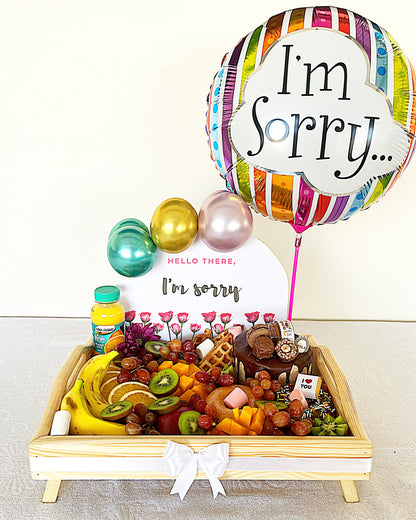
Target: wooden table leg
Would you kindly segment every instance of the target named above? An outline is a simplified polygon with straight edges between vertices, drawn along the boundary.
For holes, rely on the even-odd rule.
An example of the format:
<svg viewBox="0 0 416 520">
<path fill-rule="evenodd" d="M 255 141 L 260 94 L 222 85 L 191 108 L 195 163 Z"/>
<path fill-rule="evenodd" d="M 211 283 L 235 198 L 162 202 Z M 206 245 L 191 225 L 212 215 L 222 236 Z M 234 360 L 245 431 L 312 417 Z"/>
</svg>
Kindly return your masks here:
<svg viewBox="0 0 416 520">
<path fill-rule="evenodd" d="M 340 482 L 342 489 L 344 498 L 346 502 L 350 503 L 354 503 L 359 502 L 359 497 L 353 480 L 340 480 Z"/>
<path fill-rule="evenodd" d="M 61 482 L 61 481 L 62 480 L 58 479 L 47 480 L 45 491 L 42 500 L 43 503 L 52 503 L 56 502 L 58 495 Z"/>
</svg>

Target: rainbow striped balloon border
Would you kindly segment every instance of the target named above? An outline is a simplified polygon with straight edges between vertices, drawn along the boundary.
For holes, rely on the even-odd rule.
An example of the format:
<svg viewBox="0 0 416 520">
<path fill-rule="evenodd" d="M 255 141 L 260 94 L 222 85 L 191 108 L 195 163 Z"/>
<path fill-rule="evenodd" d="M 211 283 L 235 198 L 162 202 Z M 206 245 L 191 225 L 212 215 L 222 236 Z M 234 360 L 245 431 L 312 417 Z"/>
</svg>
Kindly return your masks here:
<svg viewBox="0 0 416 520">
<path fill-rule="evenodd" d="M 335 7 L 308 7 L 288 10 L 272 17 L 240 40 L 236 47 L 224 57 L 221 69 L 213 80 L 208 99 L 207 128 L 212 158 L 221 175 L 226 181 L 227 188 L 239 195 L 257 211 L 274 220 L 288 221 L 296 225 L 305 226 L 335 222 L 348 219 L 359 210 L 367 208 L 381 198 L 394 184 L 411 159 L 415 143 L 416 109 L 416 98 L 414 91 L 416 77 L 413 67 L 390 34 L 375 23 L 349 10 Z M 314 190 L 298 175 L 271 175 L 245 163 L 241 157 L 237 156 L 231 145 L 228 132 L 228 125 L 234 112 L 243 100 L 244 84 L 248 77 L 259 65 L 263 56 L 274 43 L 291 32 L 316 27 L 336 30 L 352 37 L 360 44 L 368 56 L 370 64 L 370 82 L 385 93 L 393 108 L 393 117 L 407 130 L 409 137 L 408 153 L 401 166 L 394 172 L 369 181 L 356 194 L 344 196 L 330 196 L 321 194 Z"/>
</svg>

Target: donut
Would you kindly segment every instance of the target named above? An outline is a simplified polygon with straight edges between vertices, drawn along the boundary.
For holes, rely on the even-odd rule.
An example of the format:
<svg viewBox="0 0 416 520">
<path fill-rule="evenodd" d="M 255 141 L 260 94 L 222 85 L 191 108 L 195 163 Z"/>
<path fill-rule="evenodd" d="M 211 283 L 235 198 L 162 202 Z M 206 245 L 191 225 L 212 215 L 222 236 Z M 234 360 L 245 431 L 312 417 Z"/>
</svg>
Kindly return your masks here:
<svg viewBox="0 0 416 520">
<path fill-rule="evenodd" d="M 242 385 L 232 385 L 224 387 L 219 387 L 214 390 L 210 393 L 206 399 L 207 404 L 212 404 L 216 407 L 218 415 L 219 421 L 227 417 L 233 419 L 234 417 L 232 410 L 229 408 L 227 408 L 223 401 L 233 390 L 237 387 L 244 391 L 248 397 L 248 401 L 247 405 L 251 407 L 256 407 L 255 402 L 256 400 L 250 388 L 246 386 Z"/>
</svg>

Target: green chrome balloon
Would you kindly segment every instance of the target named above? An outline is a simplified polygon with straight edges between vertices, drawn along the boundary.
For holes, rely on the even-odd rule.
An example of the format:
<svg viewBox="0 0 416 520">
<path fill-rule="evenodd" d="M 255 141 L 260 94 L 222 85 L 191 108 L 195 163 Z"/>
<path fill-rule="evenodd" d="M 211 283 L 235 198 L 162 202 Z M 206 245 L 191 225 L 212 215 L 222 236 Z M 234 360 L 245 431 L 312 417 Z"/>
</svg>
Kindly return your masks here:
<svg viewBox="0 0 416 520">
<path fill-rule="evenodd" d="M 116 231 L 117 231 L 122 228 L 131 226 L 140 228 L 148 234 L 150 235 L 150 232 L 147 226 L 141 221 L 135 218 L 127 218 L 120 221 L 114 225 L 110 232 L 109 237 Z"/>
<path fill-rule="evenodd" d="M 140 228 L 136 226 L 126 226 L 114 231 L 111 235 L 108 241 L 107 254 L 108 259 L 112 267 L 120 274 L 127 277 L 136 277 L 144 275 L 152 269 L 155 263 L 157 256 L 157 249 L 150 235 Z"/>
</svg>

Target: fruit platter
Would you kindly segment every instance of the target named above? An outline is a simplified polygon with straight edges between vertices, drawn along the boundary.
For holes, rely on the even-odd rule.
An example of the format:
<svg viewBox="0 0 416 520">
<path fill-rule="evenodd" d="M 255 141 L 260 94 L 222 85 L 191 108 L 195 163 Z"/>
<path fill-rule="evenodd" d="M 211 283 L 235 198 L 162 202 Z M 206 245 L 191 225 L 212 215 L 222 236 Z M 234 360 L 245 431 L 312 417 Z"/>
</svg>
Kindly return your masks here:
<svg viewBox="0 0 416 520">
<path fill-rule="evenodd" d="M 142 323 L 126 322 L 124 341 L 102 354 L 95 354 L 91 340 L 73 349 L 56 378 L 44 416 L 29 446 L 32 478 L 48 480 L 43 502 L 55 502 L 62 479 L 157 479 L 176 478 L 175 474 L 167 474 L 165 463 L 168 442 L 189 447 L 195 454 L 210 446 L 226 444 L 230 454 L 221 479 L 328 479 L 340 481 L 346 502 L 359 501 L 353 481 L 369 479 L 371 467 L 372 447 L 359 421 L 345 377 L 329 349 L 316 343 L 313 337 L 296 335 L 289 321 L 277 320 L 244 328 L 239 325 L 226 328 L 217 334 L 210 328 L 188 338 L 163 340 L 154 337 L 155 329 Z M 69 430 L 53 435 L 56 412 L 70 415 Z M 203 471 L 198 471 L 195 478 L 208 478 Z M 291 340 L 283 336 L 292 328 Z"/>
</svg>

